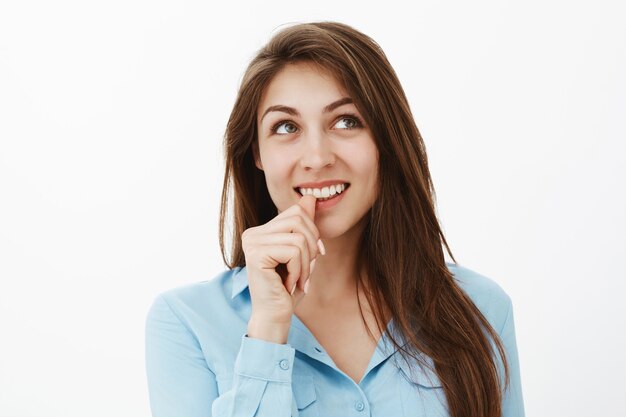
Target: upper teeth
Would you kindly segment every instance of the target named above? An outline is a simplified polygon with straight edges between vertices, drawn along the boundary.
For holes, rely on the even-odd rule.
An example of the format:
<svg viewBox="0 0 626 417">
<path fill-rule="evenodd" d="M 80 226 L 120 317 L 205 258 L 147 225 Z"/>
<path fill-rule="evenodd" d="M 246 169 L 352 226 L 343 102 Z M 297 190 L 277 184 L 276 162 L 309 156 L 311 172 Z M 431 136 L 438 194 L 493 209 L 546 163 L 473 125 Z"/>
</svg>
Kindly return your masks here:
<svg viewBox="0 0 626 417">
<path fill-rule="evenodd" d="M 311 194 L 317 198 L 326 198 L 333 195 L 343 192 L 346 188 L 346 184 L 336 184 L 329 187 L 324 187 L 320 189 L 316 188 L 299 188 L 299 192 L 303 195 Z"/>
</svg>

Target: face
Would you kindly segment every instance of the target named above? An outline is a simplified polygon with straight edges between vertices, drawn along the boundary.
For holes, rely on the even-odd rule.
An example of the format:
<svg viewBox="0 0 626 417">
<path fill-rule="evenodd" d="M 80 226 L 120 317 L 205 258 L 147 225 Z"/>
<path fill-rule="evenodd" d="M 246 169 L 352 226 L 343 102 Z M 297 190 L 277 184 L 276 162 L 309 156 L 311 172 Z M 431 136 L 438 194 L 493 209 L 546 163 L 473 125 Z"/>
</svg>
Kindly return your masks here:
<svg viewBox="0 0 626 417">
<path fill-rule="evenodd" d="M 341 235 L 359 224 L 376 199 L 378 192 L 378 152 L 372 133 L 343 87 L 331 74 L 309 63 L 289 64 L 271 80 L 261 99 L 257 114 L 258 138 L 254 150 L 256 167 L 264 171 L 268 191 L 279 213 L 297 203 L 301 197 L 299 185 L 310 183 L 321 183 L 329 180 L 333 183 L 347 183 L 347 187 L 341 194 L 325 203 L 318 199 L 316 206 L 315 222 L 322 237 L 333 238 Z M 324 184 L 312 184 L 319 186 L 303 188 L 318 188 L 324 193 Z"/>
</svg>

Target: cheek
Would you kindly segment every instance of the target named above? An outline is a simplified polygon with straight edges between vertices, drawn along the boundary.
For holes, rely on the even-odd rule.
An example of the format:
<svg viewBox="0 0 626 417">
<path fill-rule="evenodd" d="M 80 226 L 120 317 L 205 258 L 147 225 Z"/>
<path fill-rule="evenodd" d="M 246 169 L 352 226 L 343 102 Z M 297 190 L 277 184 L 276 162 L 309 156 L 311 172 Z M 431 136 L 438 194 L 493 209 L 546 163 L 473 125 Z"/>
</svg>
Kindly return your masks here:
<svg viewBox="0 0 626 417">
<path fill-rule="evenodd" d="M 355 173 L 358 172 L 358 176 L 361 180 L 362 184 L 362 191 L 364 196 L 367 196 L 367 202 L 370 206 L 375 201 L 378 195 L 379 191 L 378 177 L 379 173 L 378 160 L 378 152 L 376 147 L 372 144 L 368 147 L 363 146 L 365 149 L 359 153 L 354 154 L 359 156 L 353 160 Z"/>
<path fill-rule="evenodd" d="M 275 203 L 277 203 L 291 192 L 292 192 L 291 184 L 294 180 L 291 176 L 293 164 L 287 158 L 282 155 L 278 158 L 275 153 L 274 155 L 268 155 L 263 157 L 264 173 L 267 187 L 270 194 Z"/>
<path fill-rule="evenodd" d="M 372 144 L 363 145 L 359 150 L 355 150 L 351 152 L 349 161 L 356 173 L 367 182 L 371 182 L 376 180 L 378 171 L 378 152 L 376 147 Z"/>
</svg>

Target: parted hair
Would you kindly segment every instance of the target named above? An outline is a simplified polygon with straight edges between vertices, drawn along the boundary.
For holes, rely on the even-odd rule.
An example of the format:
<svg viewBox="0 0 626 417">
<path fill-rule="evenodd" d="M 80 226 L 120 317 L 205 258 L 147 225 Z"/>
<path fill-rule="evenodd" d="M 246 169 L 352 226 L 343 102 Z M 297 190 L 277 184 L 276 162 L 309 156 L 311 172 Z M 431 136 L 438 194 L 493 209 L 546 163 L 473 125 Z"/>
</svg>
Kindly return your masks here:
<svg viewBox="0 0 626 417">
<path fill-rule="evenodd" d="M 453 417 L 502 417 L 502 397 L 509 382 L 509 370 L 503 346 L 498 334 L 464 291 L 458 286 L 444 259 L 444 248 L 456 263 L 441 228 L 435 209 L 436 196 L 429 169 L 425 146 L 398 78 L 382 49 L 374 40 L 349 25 L 337 22 L 322 21 L 297 24 L 281 29 L 253 57 L 243 76 L 224 136 L 225 167 L 219 227 L 219 240 L 223 260 L 229 268 L 246 266 L 240 237 L 245 229 L 267 223 L 278 214 L 266 186 L 264 173 L 255 167 L 253 149 L 258 139 L 257 112 L 262 94 L 274 76 L 287 64 L 301 62 L 313 63 L 330 72 L 342 84 L 370 128 L 379 152 L 379 195 L 370 210 L 359 243 L 359 265 L 367 272 L 358 276 L 356 285 L 363 285 L 380 331 L 385 331 L 387 321 L 392 317 L 404 342 L 398 341 L 391 333 L 387 336 L 406 361 L 410 356 L 417 363 L 412 366 L 430 366 L 441 382 L 449 414 Z M 229 198 L 232 195 L 232 242 L 228 256 L 224 241 Z M 422 359 L 423 353 L 432 359 L 432 365 Z M 504 375 L 500 375 L 498 361 L 502 361 Z"/>
</svg>

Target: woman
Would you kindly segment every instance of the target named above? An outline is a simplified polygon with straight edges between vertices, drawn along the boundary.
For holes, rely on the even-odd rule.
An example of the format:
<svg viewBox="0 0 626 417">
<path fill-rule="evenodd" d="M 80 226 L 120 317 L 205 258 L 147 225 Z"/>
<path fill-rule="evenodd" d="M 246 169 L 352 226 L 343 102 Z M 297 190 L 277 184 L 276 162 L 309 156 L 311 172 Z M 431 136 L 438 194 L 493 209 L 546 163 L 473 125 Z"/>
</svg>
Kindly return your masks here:
<svg viewBox="0 0 626 417">
<path fill-rule="evenodd" d="M 244 75 L 225 135 L 226 168 L 221 210 L 220 245 L 228 270 L 208 281 L 173 289 L 157 297 L 149 313 L 146 326 L 146 359 L 152 414 L 158 416 L 304 416 L 355 415 L 398 416 L 507 417 L 524 415 L 511 300 L 493 280 L 444 259 L 443 245 L 453 257 L 436 218 L 433 189 L 424 145 L 397 77 L 377 43 L 346 24 L 319 22 L 283 28 L 253 59 Z M 234 186 L 234 235 L 229 261 L 224 250 L 224 227 L 230 186 Z"/>
</svg>

